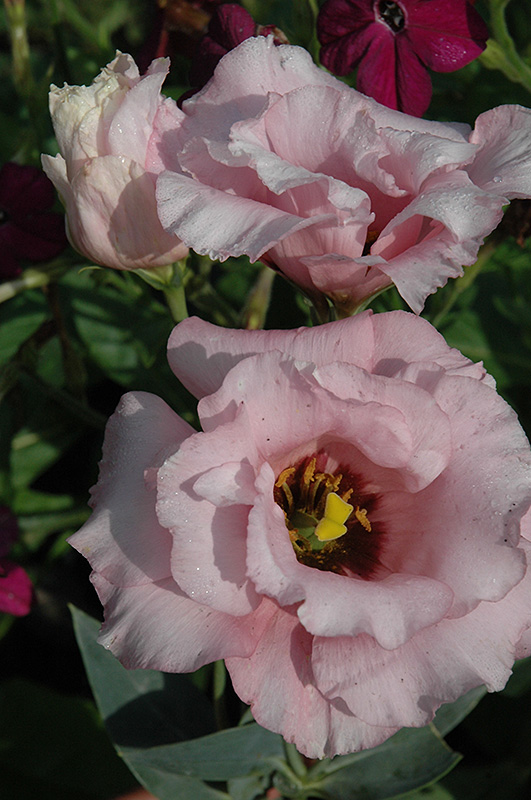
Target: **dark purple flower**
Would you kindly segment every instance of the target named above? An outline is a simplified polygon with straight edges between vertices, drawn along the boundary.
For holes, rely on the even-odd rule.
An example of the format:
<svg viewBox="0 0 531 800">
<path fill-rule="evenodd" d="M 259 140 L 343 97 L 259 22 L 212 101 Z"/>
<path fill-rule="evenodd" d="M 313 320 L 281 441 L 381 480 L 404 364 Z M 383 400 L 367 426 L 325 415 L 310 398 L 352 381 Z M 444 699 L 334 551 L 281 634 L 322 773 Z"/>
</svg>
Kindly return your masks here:
<svg viewBox="0 0 531 800">
<path fill-rule="evenodd" d="M 8 162 L 4 164 L 0 170 L 0 279 L 13 278 L 21 272 L 19 262 L 23 259 L 36 262 L 48 260 L 58 255 L 67 244 L 63 216 L 50 211 L 55 199 L 53 184 L 41 170 L 35 167 Z"/>
<path fill-rule="evenodd" d="M 420 117 L 428 107 L 431 97 L 431 80 L 425 68 L 438 72 L 450 72 L 465 66 L 484 50 L 488 36 L 488 29 L 480 16 L 468 0 L 347 0 L 326 0 L 320 11 L 317 22 L 317 32 L 321 47 L 321 60 L 324 66 L 336 75 L 346 75 L 358 65 L 357 88 L 386 106 Z"/>
<path fill-rule="evenodd" d="M 16 518 L 6 506 L 0 506 L 0 612 L 8 613 L 17 616 L 24 616 L 29 612 L 33 596 L 33 589 L 30 579 L 24 569 L 5 557 L 9 552 L 11 546 L 18 537 L 19 532 Z"/>
<path fill-rule="evenodd" d="M 286 37 L 279 29 L 272 25 L 257 25 L 248 11 L 236 4 L 224 4 L 215 10 L 210 21 L 207 34 L 202 39 L 192 63 L 190 74 L 190 81 L 195 86 L 204 86 L 212 76 L 215 68 L 220 59 L 228 52 L 247 39 L 254 36 L 267 36 L 272 33 L 277 44 L 288 43 Z"/>
</svg>

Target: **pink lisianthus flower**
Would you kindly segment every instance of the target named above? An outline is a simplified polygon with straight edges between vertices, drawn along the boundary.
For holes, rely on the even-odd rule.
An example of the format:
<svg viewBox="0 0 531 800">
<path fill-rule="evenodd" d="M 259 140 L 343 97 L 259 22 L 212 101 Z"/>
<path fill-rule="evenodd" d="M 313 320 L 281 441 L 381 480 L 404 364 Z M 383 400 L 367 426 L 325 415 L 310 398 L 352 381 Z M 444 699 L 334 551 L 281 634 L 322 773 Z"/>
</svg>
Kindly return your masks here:
<svg viewBox="0 0 531 800">
<path fill-rule="evenodd" d="M 485 49 L 488 30 L 482 18 L 467 0 L 337 0 L 326 0 L 321 9 L 317 21 L 317 32 L 321 46 L 320 57 L 324 66 L 336 75 L 346 75 L 358 66 L 357 88 L 386 106 L 420 117 L 429 106 L 431 95 L 431 80 L 425 68 L 438 72 L 451 72 L 461 68 L 477 57 Z"/>
<path fill-rule="evenodd" d="M 92 579 L 106 611 L 100 639 L 127 667 L 185 672 L 224 657 L 235 688 L 261 725 L 282 735 L 308 757 L 319 758 L 376 746 L 403 726 L 424 726 L 439 706 L 484 683 L 491 691 L 503 688 L 515 659 L 529 652 L 531 619 L 530 526 L 531 452 L 513 411 L 499 396 L 484 369 L 450 348 L 428 322 L 406 312 L 366 313 L 314 329 L 257 332 L 226 330 L 194 318 L 177 325 L 169 341 L 169 362 L 176 375 L 196 397 L 203 431 L 197 433 L 156 396 L 140 392 L 125 395 L 107 427 L 99 480 L 92 497 L 93 515 L 70 541 L 93 565 Z"/>
<path fill-rule="evenodd" d="M 424 121 L 383 107 L 315 66 L 305 49 L 286 45 L 274 46 L 272 38 L 250 38 L 223 57 L 207 87 L 183 104 L 184 117 L 180 125 L 163 136 L 159 147 L 167 164 L 173 159 L 173 167 L 159 176 L 157 183 L 158 213 L 164 227 L 198 252 L 221 260 L 246 253 L 252 261 L 262 259 L 301 287 L 318 305 L 326 295 L 344 315 L 393 282 L 415 313 L 421 310 L 427 295 L 462 273 L 462 265 L 474 263 L 482 239 L 497 226 L 509 197 L 531 197 L 531 112 L 519 106 L 502 106 L 480 115 L 472 132 L 467 125 Z"/>
<path fill-rule="evenodd" d="M 6 613 L 16 616 L 24 616 L 29 613 L 33 597 L 33 589 L 31 581 L 25 570 L 7 557 L 13 543 L 17 540 L 19 532 L 16 518 L 6 506 L 0 506 L 0 612 Z"/>
<path fill-rule="evenodd" d="M 68 236 L 74 248 L 96 264 L 121 269 L 147 268 L 166 265 L 187 256 L 188 248 L 163 230 L 157 217 L 155 197 L 155 177 L 165 167 L 159 160 L 156 145 L 164 131 L 179 125 L 180 113 L 175 104 L 160 95 L 160 89 L 168 70 L 168 60 L 155 60 L 144 76 L 140 76 L 132 57 L 119 53 L 89 87 L 77 86 L 52 87 L 49 98 L 52 120 L 60 151 L 56 157 L 42 156 L 43 168 L 56 187 L 66 208 Z"/>
</svg>

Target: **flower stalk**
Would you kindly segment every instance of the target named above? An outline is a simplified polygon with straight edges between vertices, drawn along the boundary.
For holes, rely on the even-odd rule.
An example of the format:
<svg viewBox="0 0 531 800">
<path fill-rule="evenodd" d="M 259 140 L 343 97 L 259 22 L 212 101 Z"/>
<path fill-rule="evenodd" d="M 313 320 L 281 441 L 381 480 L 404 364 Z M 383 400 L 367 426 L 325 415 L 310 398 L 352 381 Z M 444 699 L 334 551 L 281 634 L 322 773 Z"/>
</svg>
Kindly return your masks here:
<svg viewBox="0 0 531 800">
<path fill-rule="evenodd" d="M 490 0 L 490 29 L 492 38 L 488 41 L 486 50 L 480 57 L 481 64 L 489 69 L 498 69 L 510 80 L 520 84 L 531 92 L 531 69 L 519 55 L 508 29 L 505 17 L 505 10 L 510 0 Z"/>
</svg>

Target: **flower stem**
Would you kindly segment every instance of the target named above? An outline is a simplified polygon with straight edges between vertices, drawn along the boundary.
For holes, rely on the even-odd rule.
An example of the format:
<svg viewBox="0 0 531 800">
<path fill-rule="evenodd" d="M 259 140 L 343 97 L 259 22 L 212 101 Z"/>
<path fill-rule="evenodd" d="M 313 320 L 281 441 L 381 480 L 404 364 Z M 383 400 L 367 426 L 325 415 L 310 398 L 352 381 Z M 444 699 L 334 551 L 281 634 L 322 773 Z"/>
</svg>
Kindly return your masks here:
<svg viewBox="0 0 531 800">
<path fill-rule="evenodd" d="M 489 260 L 495 249 L 494 243 L 490 242 L 481 248 L 475 263 L 465 268 L 464 274 L 454 282 L 452 291 L 441 310 L 431 320 L 431 324 L 438 329 L 441 323 L 452 308 L 460 296 L 473 282 L 483 267 Z"/>
<path fill-rule="evenodd" d="M 0 285 L 0 303 L 4 302 L 14 297 L 18 294 L 27 289 L 39 288 L 47 285 L 53 280 L 59 277 L 68 269 L 68 265 L 61 262 L 55 262 L 53 265 L 50 261 L 44 270 L 34 267 L 24 270 L 20 277 L 4 282 Z"/>
<path fill-rule="evenodd" d="M 164 295 L 174 321 L 177 323 L 188 317 L 186 299 L 183 278 L 185 267 L 185 259 L 165 266 L 146 269 L 141 268 L 134 270 L 143 280 L 156 289 L 163 292 Z"/>
<path fill-rule="evenodd" d="M 273 282 L 276 274 L 272 269 L 263 264 L 257 279 L 248 296 L 244 307 L 242 311 L 242 327 L 248 330 L 258 330 L 264 327 L 268 309 L 270 304 L 271 294 Z"/>
<path fill-rule="evenodd" d="M 303 779 L 307 776 L 307 769 L 305 764 L 303 758 L 296 748 L 294 744 L 284 742 L 284 748 L 287 762 L 293 772 L 298 778 Z"/>
<path fill-rule="evenodd" d="M 492 37 L 488 42 L 486 51 L 479 57 L 485 67 L 492 69 L 499 69 L 511 81 L 519 83 L 531 92 L 531 69 L 520 56 L 517 51 L 513 40 L 508 30 L 505 18 L 505 9 L 510 0 L 490 0 L 490 28 Z"/>
<path fill-rule="evenodd" d="M 188 313 L 184 288 L 181 284 L 181 286 L 173 286 L 164 288 L 163 292 L 174 321 L 177 323 L 188 317 Z"/>
<path fill-rule="evenodd" d="M 15 86 L 19 95 L 26 105 L 36 139 L 36 143 L 39 149 L 43 149 L 44 132 L 42 120 L 43 104 L 44 97 L 39 96 L 32 71 L 30 57 L 30 50 L 27 32 L 25 0 L 4 0 L 11 44 L 13 68 L 13 78 Z"/>
</svg>

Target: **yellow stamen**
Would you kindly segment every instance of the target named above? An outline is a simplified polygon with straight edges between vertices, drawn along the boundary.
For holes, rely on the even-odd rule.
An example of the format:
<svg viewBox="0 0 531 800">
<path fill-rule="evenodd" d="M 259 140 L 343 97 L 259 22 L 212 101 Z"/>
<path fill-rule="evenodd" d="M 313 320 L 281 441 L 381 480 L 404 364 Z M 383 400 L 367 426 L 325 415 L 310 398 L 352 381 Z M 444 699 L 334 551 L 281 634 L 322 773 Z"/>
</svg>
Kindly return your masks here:
<svg viewBox="0 0 531 800">
<path fill-rule="evenodd" d="M 326 499 L 325 512 L 324 516 L 315 528 L 315 534 L 320 541 L 331 541 L 339 538 L 346 533 L 347 529 L 344 523 L 346 522 L 353 510 L 353 506 L 347 503 L 337 494 L 330 492 Z"/>
<path fill-rule="evenodd" d="M 354 512 L 355 516 L 358 521 L 367 532 L 371 532 L 372 528 L 371 524 L 367 516 L 367 509 L 361 509 L 357 506 Z"/>
<path fill-rule="evenodd" d="M 279 488 L 286 482 L 287 478 L 291 476 L 295 471 L 295 467 L 289 467 L 281 472 L 275 484 L 276 487 Z"/>
<path fill-rule="evenodd" d="M 316 459 L 312 458 L 306 467 L 303 476 L 303 480 L 304 484 L 309 485 L 314 478 L 314 474 L 316 465 Z"/>
</svg>

